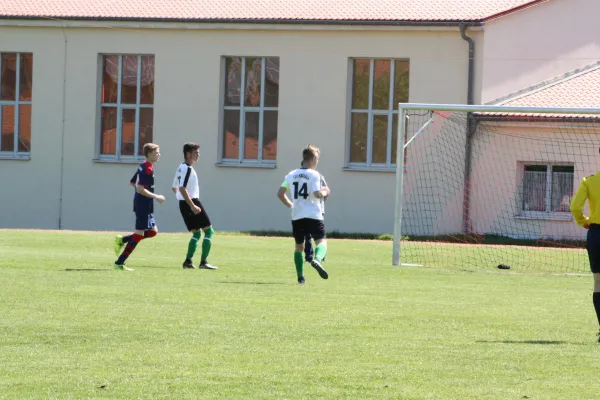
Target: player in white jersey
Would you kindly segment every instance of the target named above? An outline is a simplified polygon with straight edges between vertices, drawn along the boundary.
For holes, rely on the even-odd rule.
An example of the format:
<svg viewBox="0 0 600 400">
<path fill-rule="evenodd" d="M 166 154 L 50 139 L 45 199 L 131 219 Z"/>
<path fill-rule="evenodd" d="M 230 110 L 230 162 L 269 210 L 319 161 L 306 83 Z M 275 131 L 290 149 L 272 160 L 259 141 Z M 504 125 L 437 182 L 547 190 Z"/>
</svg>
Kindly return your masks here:
<svg viewBox="0 0 600 400">
<path fill-rule="evenodd" d="M 199 145 L 194 143 L 186 143 L 183 147 L 184 159 L 184 163 L 180 164 L 176 171 L 175 177 L 172 186 L 178 200 L 180 212 L 188 231 L 192 232 L 192 237 L 189 242 L 186 258 L 183 264 L 183 269 L 197 269 L 192 260 L 198 245 L 203 230 L 205 234 L 204 239 L 202 242 L 202 249 L 201 260 L 199 268 L 214 270 L 219 268 L 215 266 L 208 264 L 207 259 L 211 249 L 211 240 L 214 233 L 212 226 L 211 221 L 205 208 L 200 201 L 198 179 L 193 166 L 199 159 Z"/>
<path fill-rule="evenodd" d="M 312 237 L 310 233 L 307 233 L 305 237 L 304 249 L 304 253 L 305 261 L 310 263 L 314 257 L 314 253 L 312 243 Z M 327 200 L 327 196 L 321 199 L 321 205 L 323 216 L 325 211 L 325 201 Z M 325 178 L 321 173 L 321 186 L 328 186 L 326 182 Z M 322 263 L 324 263 L 327 259 L 323 258 Z M 301 167 L 303 167 L 303 162 L 301 162 Z"/>
<path fill-rule="evenodd" d="M 310 145 L 303 150 L 303 167 L 292 171 L 286 175 L 285 179 L 278 191 L 278 197 L 283 204 L 292 209 L 292 227 L 295 244 L 294 259 L 297 273 L 298 283 L 305 284 L 303 269 L 304 264 L 303 247 L 306 235 L 310 234 L 315 241 L 315 256 L 310 263 L 323 279 L 328 279 L 328 274 L 321 264 L 326 255 L 327 248 L 322 202 L 330 193 L 329 187 L 321 185 L 321 175 L 315 170 L 319 161 L 320 151 L 314 146 Z M 287 195 L 288 190 L 291 195 L 291 201 Z"/>
</svg>

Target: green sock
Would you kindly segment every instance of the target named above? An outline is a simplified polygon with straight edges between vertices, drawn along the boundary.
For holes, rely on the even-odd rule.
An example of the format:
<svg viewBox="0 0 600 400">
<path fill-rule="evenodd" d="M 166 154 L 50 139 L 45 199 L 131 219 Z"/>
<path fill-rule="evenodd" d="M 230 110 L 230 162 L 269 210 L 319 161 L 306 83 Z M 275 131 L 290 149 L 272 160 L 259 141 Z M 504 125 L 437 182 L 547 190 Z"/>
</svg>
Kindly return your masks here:
<svg viewBox="0 0 600 400">
<path fill-rule="evenodd" d="M 188 250 L 186 258 L 187 259 L 191 260 L 193 257 L 198 245 L 198 242 L 201 236 L 201 232 L 195 232 L 190 240 L 189 244 L 188 245 Z"/>
<path fill-rule="evenodd" d="M 202 249 L 201 262 L 206 262 L 210 252 L 212 243 L 211 241 L 214 230 L 211 226 L 210 228 L 205 231 L 205 234 L 204 239 L 202 243 Z"/>
<path fill-rule="evenodd" d="M 303 252 L 294 252 L 294 258 L 297 275 L 298 279 L 303 278 L 303 269 L 304 265 Z"/>
<path fill-rule="evenodd" d="M 326 257 L 327 247 L 326 243 L 323 242 L 316 246 L 315 253 L 315 258 L 320 262 Z"/>
</svg>

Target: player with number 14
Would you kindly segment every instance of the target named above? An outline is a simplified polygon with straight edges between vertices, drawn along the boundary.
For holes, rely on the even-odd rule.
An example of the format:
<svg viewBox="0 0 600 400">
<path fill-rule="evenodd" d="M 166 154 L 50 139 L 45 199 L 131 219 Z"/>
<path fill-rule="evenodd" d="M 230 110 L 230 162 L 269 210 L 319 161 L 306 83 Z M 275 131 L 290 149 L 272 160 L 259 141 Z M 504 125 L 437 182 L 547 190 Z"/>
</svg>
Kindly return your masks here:
<svg viewBox="0 0 600 400">
<path fill-rule="evenodd" d="M 303 168 L 296 169 L 287 174 L 278 192 L 278 197 L 282 203 L 292 210 L 292 227 L 295 244 L 294 260 L 299 284 L 304 284 L 305 280 L 303 268 L 304 264 L 303 250 L 306 235 L 310 234 L 315 242 L 315 255 L 311 262 L 311 266 L 316 269 L 322 279 L 328 279 L 328 274 L 322 266 L 322 262 L 326 255 L 327 249 L 322 203 L 323 199 L 330 195 L 330 189 L 322 184 L 321 175 L 316 170 L 321 152 L 317 147 L 310 145 L 302 151 Z M 288 190 L 293 198 L 290 200 L 287 195 Z"/>
</svg>

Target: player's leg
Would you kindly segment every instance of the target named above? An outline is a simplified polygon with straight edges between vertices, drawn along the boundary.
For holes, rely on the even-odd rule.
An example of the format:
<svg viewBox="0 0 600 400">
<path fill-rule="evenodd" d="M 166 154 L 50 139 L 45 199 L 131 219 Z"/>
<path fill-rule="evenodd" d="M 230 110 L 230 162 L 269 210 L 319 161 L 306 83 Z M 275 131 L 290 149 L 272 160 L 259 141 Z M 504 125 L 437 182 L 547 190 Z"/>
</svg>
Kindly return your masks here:
<svg viewBox="0 0 600 400">
<path fill-rule="evenodd" d="M 194 203 L 201 208 L 201 212 L 196 215 L 197 224 L 199 225 L 201 230 L 204 231 L 204 238 L 202 242 L 200 269 L 218 270 L 218 267 L 217 267 L 208 263 L 208 258 L 210 254 L 212 246 L 212 238 L 215 232 L 212 226 L 210 218 L 205 208 L 202 204 L 198 199 L 193 199 Z"/>
<path fill-rule="evenodd" d="M 593 272 L 594 282 L 593 303 L 599 325 L 598 340 L 599 343 L 600 341 L 600 274 L 599 272 L 595 272 L 594 274 Z"/>
<path fill-rule="evenodd" d="M 313 258 L 314 254 L 312 243 L 312 238 L 309 232 L 305 235 L 304 250 L 305 262 L 311 262 Z"/>
<path fill-rule="evenodd" d="M 326 256 L 327 250 L 327 246 L 324 222 L 321 220 L 317 220 L 311 219 L 311 234 L 315 241 L 315 254 L 314 258 L 311 262 L 311 266 L 316 269 L 322 279 L 328 279 L 328 275 L 327 271 L 323 268 L 322 263 Z"/>
<path fill-rule="evenodd" d="M 124 246 L 133 238 L 133 234 L 122 236 L 124 235 L 117 235 L 115 238 L 115 254 L 118 256 L 121 252 Z M 148 238 L 152 238 L 158 234 L 158 229 L 155 224 L 154 228 L 143 231 L 143 235 L 145 239 Z"/>
<path fill-rule="evenodd" d="M 126 237 L 128 242 L 131 238 L 132 236 L 131 234 L 126 236 L 122 235 L 116 235 L 114 241 L 114 247 L 115 255 L 118 256 L 127 242 L 125 241 Z"/>
<path fill-rule="evenodd" d="M 305 284 L 304 269 L 304 263 L 303 250 L 306 233 L 305 224 L 306 226 L 306 219 L 301 219 L 297 220 L 292 220 L 292 231 L 295 243 L 294 262 L 297 274 L 298 284 Z"/>
<path fill-rule="evenodd" d="M 589 229 L 587 235 L 587 241 L 586 245 L 590 264 L 590 269 L 593 274 L 594 281 L 593 302 L 594 307 L 599 325 L 598 342 L 600 342 L 600 225 L 592 224 Z"/>
<path fill-rule="evenodd" d="M 148 230 L 154 230 L 155 226 L 154 218 L 152 214 L 136 214 L 136 222 L 135 231 L 127 242 L 123 251 L 116 261 L 114 267 L 117 270 L 133 270 L 126 267 L 125 262 L 134 250 L 139 242 L 144 239 L 145 232 Z"/>
<path fill-rule="evenodd" d="M 144 239 L 149 239 L 155 237 L 158 233 L 158 228 L 154 220 L 154 218 L 152 215 L 152 221 L 151 225 L 149 222 L 149 226 L 152 225 L 152 228 L 144 230 Z"/>
<path fill-rule="evenodd" d="M 188 229 L 193 234 L 188 244 L 188 248 L 185 260 L 183 264 L 183 268 L 188 269 L 198 269 L 193 263 L 193 258 L 198 246 L 198 243 L 201 237 L 201 229 Z"/>
<path fill-rule="evenodd" d="M 194 215 L 189 206 L 185 201 L 180 201 L 179 204 L 180 212 L 184 221 L 187 230 L 192 233 L 192 237 L 190 239 L 185 260 L 181 266 L 185 269 L 197 269 L 192 260 L 198 245 L 198 242 L 201 236 L 201 230 L 194 226 Z"/>
</svg>

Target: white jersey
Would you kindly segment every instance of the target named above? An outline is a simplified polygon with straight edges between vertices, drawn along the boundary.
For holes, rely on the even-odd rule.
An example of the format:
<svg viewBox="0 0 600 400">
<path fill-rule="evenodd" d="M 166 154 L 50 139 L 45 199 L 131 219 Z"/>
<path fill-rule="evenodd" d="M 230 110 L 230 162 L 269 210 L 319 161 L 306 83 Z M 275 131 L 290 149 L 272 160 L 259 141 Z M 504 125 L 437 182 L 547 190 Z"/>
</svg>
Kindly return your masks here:
<svg viewBox="0 0 600 400">
<path fill-rule="evenodd" d="M 194 169 L 189 165 L 185 163 L 181 163 L 177 169 L 172 186 L 173 188 L 177 188 L 184 187 L 186 188 L 191 199 L 195 198 L 199 199 L 199 188 L 197 175 Z M 176 198 L 179 200 L 185 200 L 178 189 L 176 192 Z"/>
<path fill-rule="evenodd" d="M 287 188 L 291 195 L 291 200 L 293 204 L 292 209 L 292 220 L 307 218 L 319 220 L 323 220 L 323 206 L 322 199 L 314 197 L 314 192 L 319 191 L 322 187 L 321 175 L 315 170 L 303 168 L 299 168 L 290 172 L 286 176 L 281 186 Z"/>
</svg>

